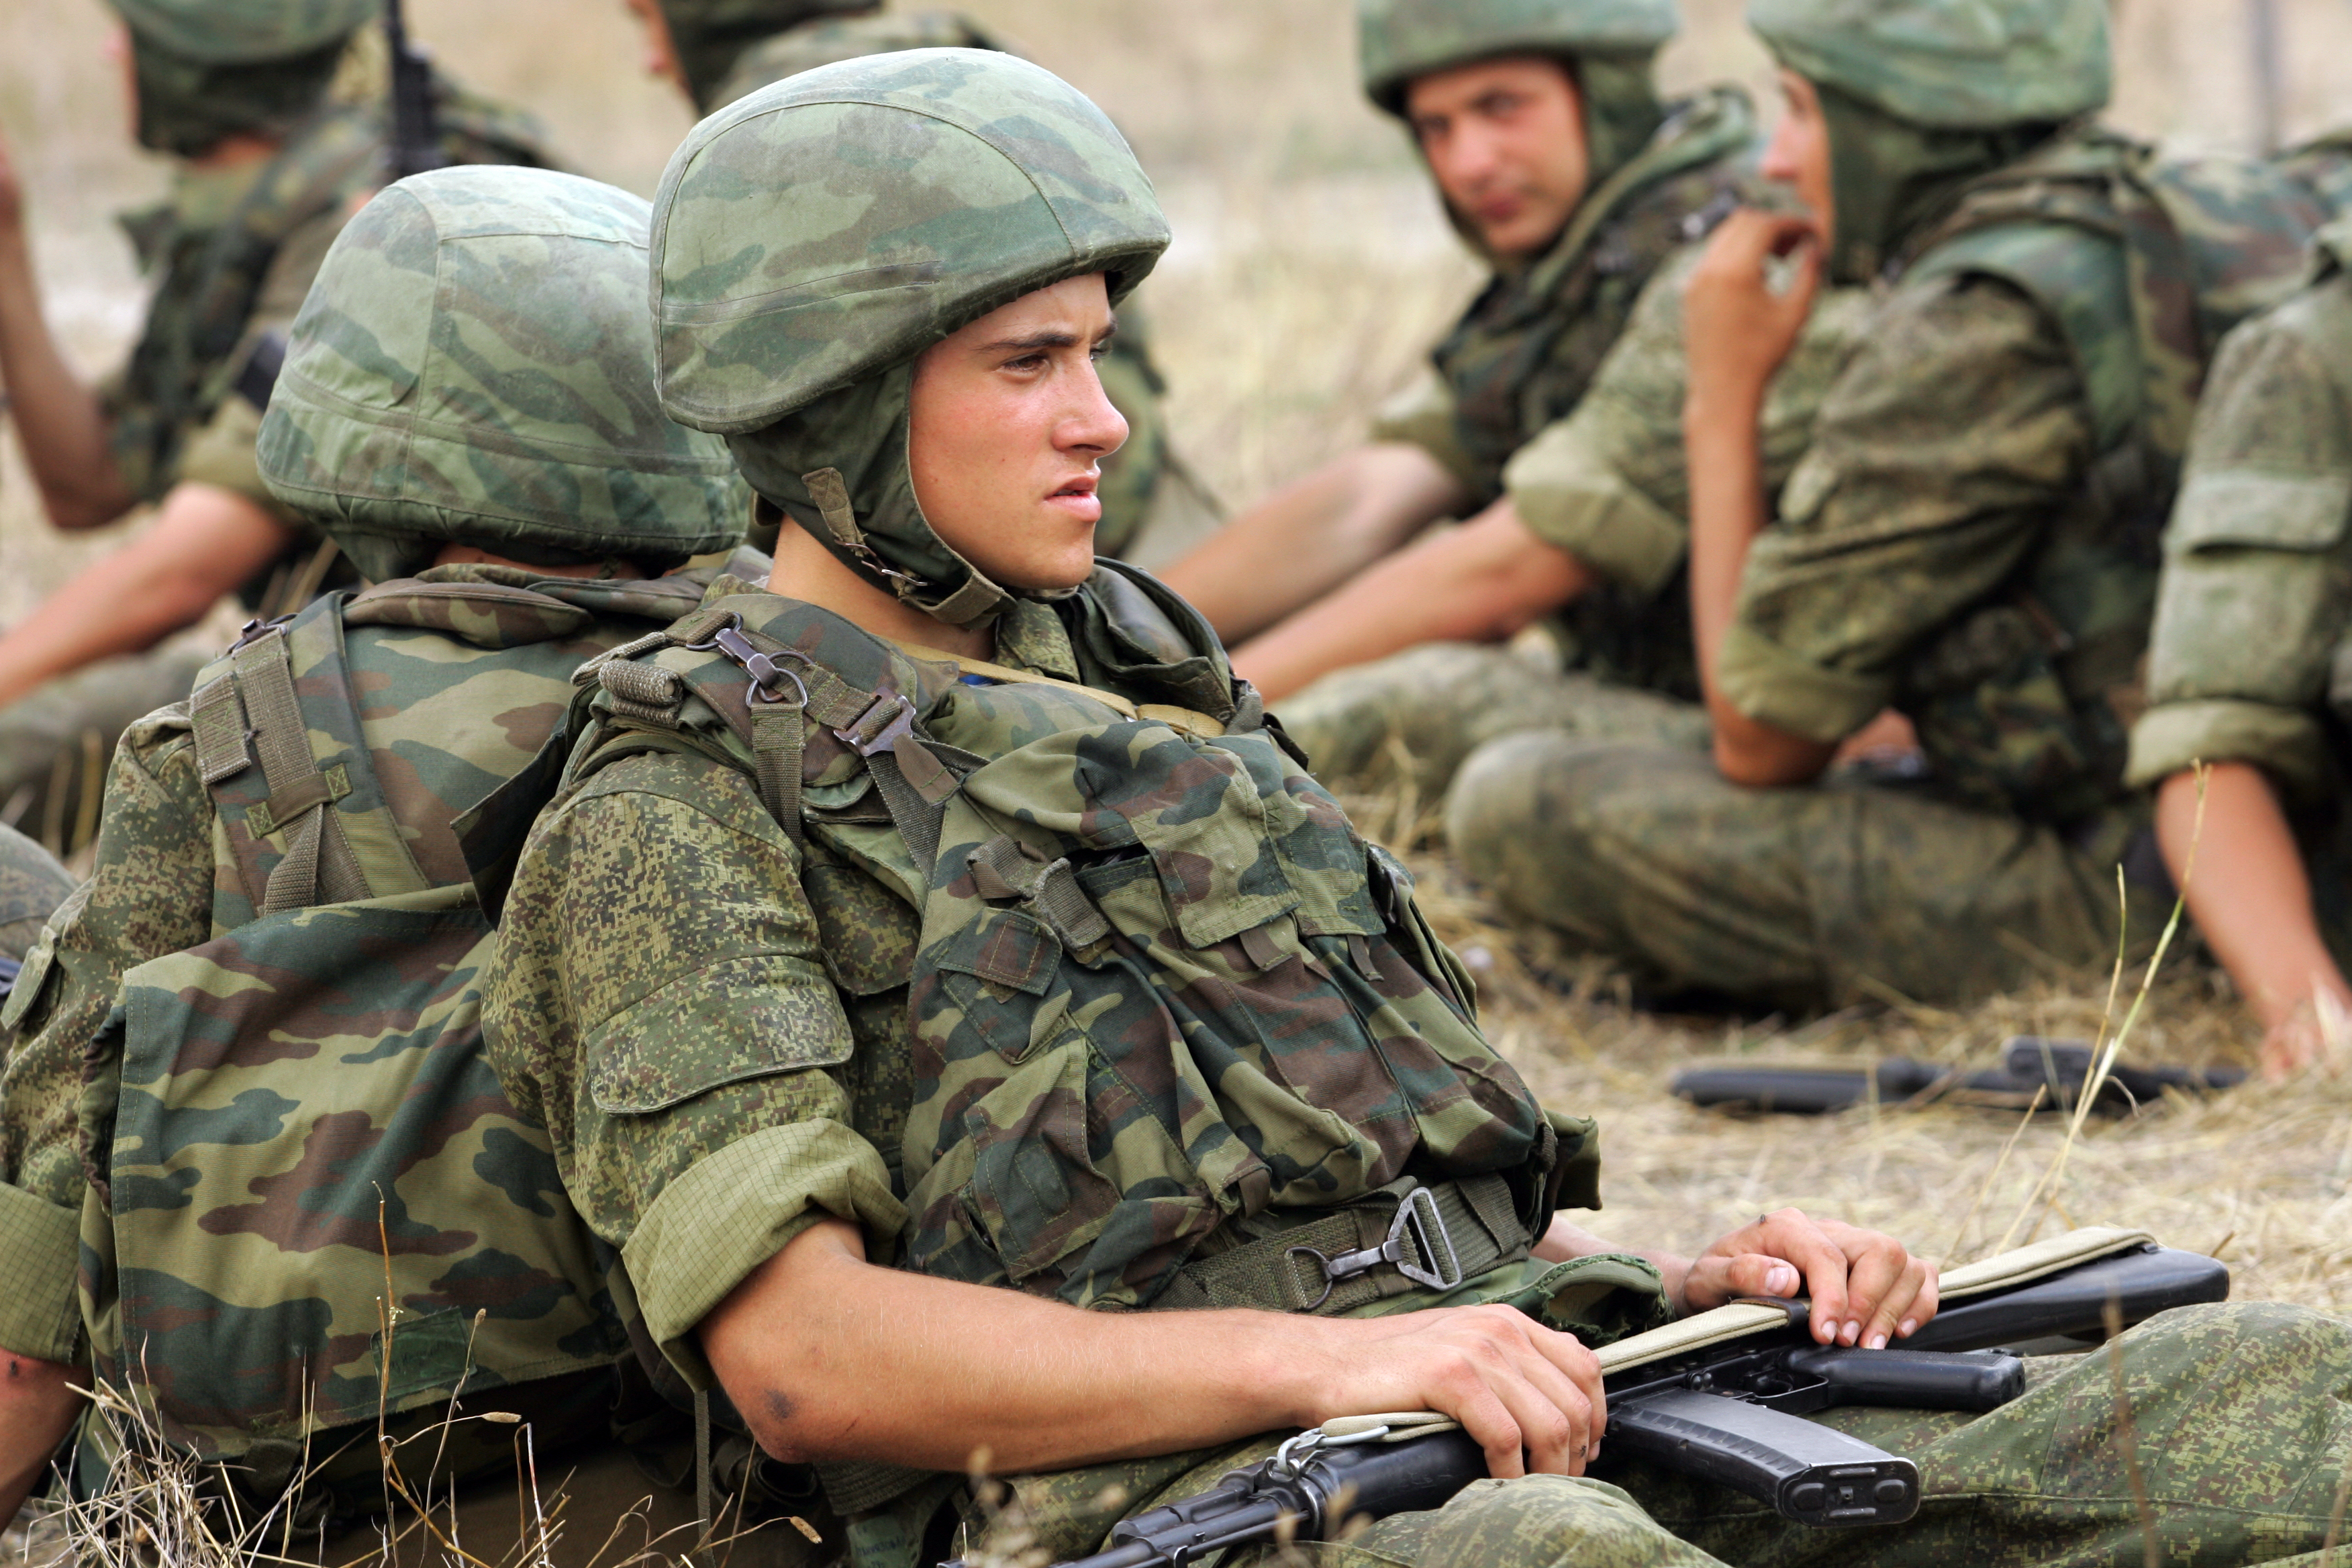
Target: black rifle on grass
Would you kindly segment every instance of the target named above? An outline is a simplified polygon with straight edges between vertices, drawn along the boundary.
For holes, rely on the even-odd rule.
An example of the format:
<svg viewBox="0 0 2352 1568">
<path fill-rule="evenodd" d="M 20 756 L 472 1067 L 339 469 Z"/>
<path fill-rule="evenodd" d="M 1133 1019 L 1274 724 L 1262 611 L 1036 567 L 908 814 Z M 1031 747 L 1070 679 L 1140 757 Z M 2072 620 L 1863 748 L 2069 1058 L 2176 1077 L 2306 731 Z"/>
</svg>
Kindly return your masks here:
<svg viewBox="0 0 2352 1568">
<path fill-rule="evenodd" d="M 396 180 L 447 165 L 441 150 L 437 111 L 438 90 L 429 56 L 410 41 L 405 28 L 403 0 L 384 0 L 383 28 L 389 57 L 389 89 L 390 108 L 386 160 L 390 179 Z"/>
<path fill-rule="evenodd" d="M 2036 1102 L 2046 1110 L 2071 1110 L 2085 1088 L 2093 1064 L 2093 1049 L 2083 1042 L 2021 1035 L 2008 1041 L 1999 1068 L 1973 1070 L 1896 1058 L 1868 1065 L 1722 1061 L 1687 1068 L 1674 1079 L 1671 1091 L 1700 1106 L 1795 1114 L 1821 1114 L 1843 1110 L 1874 1098 L 1883 1106 L 1938 1102 L 2021 1110 Z M 2117 1062 L 2103 1081 L 2092 1109 L 2120 1116 L 2161 1101 L 2168 1090 L 2200 1095 L 2236 1087 L 2246 1075 L 2234 1068 L 2135 1067 Z"/>
<path fill-rule="evenodd" d="M 1918 1508 L 1918 1476 L 1914 1463 L 1801 1417 L 1841 1404 L 1985 1412 L 2023 1393 L 2024 1366 L 2018 1355 L 1991 1349 L 2053 1336 L 2100 1336 L 2110 1320 L 2131 1325 L 2173 1307 L 2227 1299 L 2228 1269 L 2206 1256 L 2145 1246 L 1945 1308 L 1896 1351 L 1820 1347 L 1810 1338 L 1804 1301 L 1785 1302 L 1786 1324 L 1607 1375 L 1608 1443 L 1612 1462 L 1628 1455 L 1724 1485 L 1769 1503 L 1785 1518 L 1826 1528 L 1902 1522 Z M 1405 1430 L 1338 1421 L 1288 1441 L 1272 1458 L 1232 1472 L 1203 1493 L 1141 1514 L 1113 1528 L 1110 1548 L 1061 1568 L 1181 1568 L 1211 1552 L 1280 1539 L 1325 1540 L 1349 1521 L 1437 1507 L 1488 1471 L 1483 1449 L 1459 1428 Z"/>
</svg>

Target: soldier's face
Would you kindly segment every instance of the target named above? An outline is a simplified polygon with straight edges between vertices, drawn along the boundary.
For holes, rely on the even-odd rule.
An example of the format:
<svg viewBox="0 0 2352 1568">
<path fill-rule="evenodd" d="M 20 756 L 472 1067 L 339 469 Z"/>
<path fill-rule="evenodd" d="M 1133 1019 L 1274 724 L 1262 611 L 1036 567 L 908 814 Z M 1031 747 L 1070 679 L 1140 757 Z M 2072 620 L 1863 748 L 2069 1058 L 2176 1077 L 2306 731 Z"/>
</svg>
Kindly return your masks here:
<svg viewBox="0 0 2352 1568">
<path fill-rule="evenodd" d="M 1129 426 L 1105 395 L 1094 363 L 1115 326 L 1102 274 L 1073 279 L 1027 295 L 988 314 L 930 348 L 918 362 L 911 392 L 908 457 L 917 499 L 935 532 L 987 576 L 1008 588 L 1040 590 L 1075 587 L 1093 568 L 1093 533 L 1101 513 L 1098 462 L 1126 441 Z"/>
<path fill-rule="evenodd" d="M 1564 227 L 1585 194 L 1591 166 L 1580 92 L 1568 68 L 1555 59 L 1524 56 L 1481 62 L 1414 79 L 1408 89 L 1405 106 L 1408 121 L 1445 200 L 1493 253 L 1503 258 L 1528 257 L 1542 251 Z"/>
<path fill-rule="evenodd" d="M 1764 177 L 1790 186 L 1817 219 L 1824 248 L 1833 237 L 1834 210 L 1830 138 L 1817 91 L 1808 79 L 1785 68 L 1779 73 L 1785 100 L 1784 110 L 1759 168 Z"/>
<path fill-rule="evenodd" d="M 684 89 L 685 78 L 677 58 L 673 37 L 658 0 L 624 0 L 627 9 L 642 25 L 645 46 L 643 63 L 647 75 Z"/>
</svg>

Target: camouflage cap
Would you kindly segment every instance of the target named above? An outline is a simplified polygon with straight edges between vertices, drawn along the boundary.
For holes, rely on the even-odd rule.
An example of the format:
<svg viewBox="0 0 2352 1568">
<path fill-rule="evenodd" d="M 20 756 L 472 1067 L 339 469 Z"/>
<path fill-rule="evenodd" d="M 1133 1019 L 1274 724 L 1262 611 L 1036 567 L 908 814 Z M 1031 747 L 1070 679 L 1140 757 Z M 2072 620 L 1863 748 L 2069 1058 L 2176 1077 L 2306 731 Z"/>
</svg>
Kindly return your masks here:
<svg viewBox="0 0 2352 1568">
<path fill-rule="evenodd" d="M 701 122 L 670 160 L 655 201 L 652 287 L 663 404 L 674 418 L 704 430 L 739 434 L 769 425 L 819 397 L 912 357 L 968 322 L 1020 296 L 1072 277 L 1106 272 L 1116 301 L 1142 280 L 1171 239 L 1150 184 L 1120 133 L 1090 100 L 1043 68 L 996 51 L 935 47 L 879 55 L 819 68 L 758 90 Z"/>
<path fill-rule="evenodd" d="M 1679 26 L 1674 0 L 1358 0 L 1360 60 L 1364 89 L 1376 105 L 1393 114 L 1401 113 L 1407 85 L 1416 77 L 1497 56 L 1528 53 L 1575 56 L 1590 53 L 1649 55 L 1675 35 Z"/>
<path fill-rule="evenodd" d="M 251 64 L 288 58 L 317 51 L 345 37 L 380 15 L 381 0 L 110 0 L 141 43 L 190 61 L 210 64 Z"/>
<path fill-rule="evenodd" d="M 1895 118 L 1934 128 L 1988 129 L 2012 124 L 2061 122 L 2096 110 L 2107 102 L 2113 82 L 2106 0 L 1749 0 L 1748 22 L 1783 65 L 1811 81 L 1833 87 Z"/>
<path fill-rule="evenodd" d="M 545 564 L 627 557 L 654 571 L 734 542 L 750 504 L 721 442 L 668 421 L 655 391 L 645 290 L 648 206 L 641 198 L 573 175 L 505 166 L 461 166 L 410 177 L 377 195 L 337 237 L 299 313 L 257 447 L 261 474 L 275 496 L 323 527 L 370 577 L 382 580 L 418 571 L 446 541 Z"/>
</svg>

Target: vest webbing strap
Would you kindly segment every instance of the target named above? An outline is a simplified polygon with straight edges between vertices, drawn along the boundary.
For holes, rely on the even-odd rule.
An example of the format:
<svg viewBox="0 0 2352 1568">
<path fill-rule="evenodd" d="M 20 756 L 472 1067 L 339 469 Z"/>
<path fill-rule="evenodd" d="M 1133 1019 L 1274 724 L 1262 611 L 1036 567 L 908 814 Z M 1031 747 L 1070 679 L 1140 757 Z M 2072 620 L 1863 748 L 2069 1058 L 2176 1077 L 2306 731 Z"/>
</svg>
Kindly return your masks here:
<svg viewBox="0 0 2352 1568">
<path fill-rule="evenodd" d="M 1528 1255 L 1530 1244 L 1507 1181 L 1498 1175 L 1482 1175 L 1427 1185 L 1405 1177 L 1348 1206 L 1182 1267 L 1150 1304 L 1152 1310 L 1241 1308 L 1334 1316 L 1389 1297 L 1431 1287 L 1408 1276 L 1400 1264 L 1459 1283 Z M 1328 1261 L 1376 1247 L 1393 1237 L 1399 1257 L 1337 1279 L 1327 1273 Z M 1402 1223 L 1418 1188 L 1433 1200 L 1437 1226 Z"/>
<path fill-rule="evenodd" d="M 1158 721 L 1211 739 L 1225 734 L 1224 723 L 1206 714 L 1177 705 L 1137 703 L 1110 691 L 897 639 L 887 639 L 902 651 L 921 661 L 950 663 L 962 672 L 1005 683 L 1041 684 L 1094 700 L 1132 719 Z"/>
<path fill-rule="evenodd" d="M 369 897 L 367 884 L 328 804 L 341 794 L 316 767 L 292 679 L 285 629 L 274 626 L 238 649 L 232 661 L 238 691 L 252 729 L 252 739 L 270 789 L 268 830 L 285 833 L 286 853 L 270 873 L 258 912 L 268 916 L 323 901 L 342 902 Z"/>
</svg>

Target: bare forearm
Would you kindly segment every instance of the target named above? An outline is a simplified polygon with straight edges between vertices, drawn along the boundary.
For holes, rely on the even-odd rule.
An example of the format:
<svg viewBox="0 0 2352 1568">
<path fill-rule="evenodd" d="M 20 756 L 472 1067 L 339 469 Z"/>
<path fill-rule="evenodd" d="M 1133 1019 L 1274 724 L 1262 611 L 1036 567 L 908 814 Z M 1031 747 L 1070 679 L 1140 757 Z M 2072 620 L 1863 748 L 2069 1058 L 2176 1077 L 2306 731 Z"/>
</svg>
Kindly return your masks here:
<svg viewBox="0 0 2352 1568">
<path fill-rule="evenodd" d="M 2314 919 L 2308 877 L 2294 837 L 2267 777 L 2251 763 L 2225 763 L 2210 767 L 2200 826 L 2195 774 L 2182 772 L 2167 780 L 2158 795 L 2158 836 L 2166 860 L 2197 924 L 2257 1016 L 2267 1026 L 2278 1025 L 2320 992 L 2343 1004 L 2352 997 Z"/>
<path fill-rule="evenodd" d="M 1689 572 L 1694 630 L 1702 688 L 1713 731 L 1717 767 L 1735 783 L 1761 786 L 1809 783 L 1826 767 L 1836 749 L 1752 719 L 1723 694 L 1717 672 L 1721 647 L 1735 618 L 1740 582 L 1753 541 L 1768 521 L 1759 432 L 1761 404 L 1760 389 L 1753 396 L 1738 393 L 1711 401 L 1693 395 L 1685 420 L 1692 487 L 1692 540 Z"/>
<path fill-rule="evenodd" d="M 1279 489 L 1237 516 L 1215 535 L 1162 574 L 1171 585 L 1194 605 L 1229 644 L 1256 635 L 1335 588 L 1467 500 L 1460 486 L 1434 459 L 1416 447 L 1381 445 L 1359 449 Z"/>
<path fill-rule="evenodd" d="M 68 531 L 100 525 L 126 511 L 135 500 L 121 484 L 111 456 L 107 420 L 95 395 L 78 379 L 65 361 L 43 315 L 27 246 L 21 229 L 0 226 L 0 382 L 5 382 L 22 447 L 53 525 Z"/>
<path fill-rule="evenodd" d="M 40 1480 L 79 1412 L 83 1397 L 70 1386 L 79 1375 L 77 1369 L 0 1351 L 0 1529 L 6 1528 Z"/>
<path fill-rule="evenodd" d="M 1585 590 L 1591 575 L 1574 557 L 1532 536 L 1504 500 L 1467 525 L 1407 547 L 1234 652 L 1234 669 L 1254 682 L 1269 701 L 1277 700 L 1336 669 L 1373 660 L 1429 641 L 1501 641 Z"/>
<path fill-rule="evenodd" d="M 143 650 L 200 619 L 220 597 L 250 577 L 284 548 L 289 535 L 285 526 L 244 496 L 205 486 L 181 485 L 167 497 L 163 511 L 148 530 L 116 552 L 85 568 L 0 638 L 0 706 L 19 700 L 45 680 L 110 656 Z"/>
</svg>

